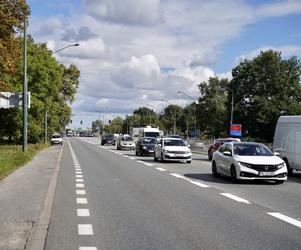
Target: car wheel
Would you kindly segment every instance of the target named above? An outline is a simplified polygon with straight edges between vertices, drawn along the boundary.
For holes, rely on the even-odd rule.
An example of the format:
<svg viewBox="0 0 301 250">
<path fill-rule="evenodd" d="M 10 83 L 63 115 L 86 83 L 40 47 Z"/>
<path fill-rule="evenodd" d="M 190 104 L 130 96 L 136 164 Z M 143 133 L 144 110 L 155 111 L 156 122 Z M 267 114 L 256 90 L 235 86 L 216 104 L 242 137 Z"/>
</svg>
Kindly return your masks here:
<svg viewBox="0 0 301 250">
<path fill-rule="evenodd" d="M 231 179 L 233 183 L 237 183 L 237 175 L 236 170 L 234 165 L 232 165 L 230 171 L 231 175 Z"/>
<path fill-rule="evenodd" d="M 218 172 L 217 171 L 216 163 L 214 160 L 212 163 L 212 173 L 215 178 L 219 177 L 220 176 Z"/>
<path fill-rule="evenodd" d="M 278 184 L 283 184 L 284 182 L 284 180 L 275 180 L 275 183 Z"/>
<path fill-rule="evenodd" d="M 191 160 L 185 162 L 188 164 L 192 163 L 191 162 Z"/>
<path fill-rule="evenodd" d="M 161 154 L 161 161 L 163 164 L 164 161 L 164 157 L 162 152 Z"/>
<path fill-rule="evenodd" d="M 289 177 L 290 176 L 294 175 L 293 174 L 293 170 L 290 166 L 287 159 L 285 157 L 284 160 L 287 167 Z"/>
</svg>

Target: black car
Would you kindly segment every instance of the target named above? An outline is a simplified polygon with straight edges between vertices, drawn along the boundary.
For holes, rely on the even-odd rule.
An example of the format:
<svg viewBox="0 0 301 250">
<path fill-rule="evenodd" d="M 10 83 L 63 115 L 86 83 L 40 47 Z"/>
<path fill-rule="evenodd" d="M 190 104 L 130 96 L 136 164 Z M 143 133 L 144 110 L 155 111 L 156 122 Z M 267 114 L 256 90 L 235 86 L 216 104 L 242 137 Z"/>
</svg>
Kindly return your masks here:
<svg viewBox="0 0 301 250">
<path fill-rule="evenodd" d="M 154 148 L 156 144 L 157 141 L 156 138 L 152 137 L 142 137 L 140 138 L 139 138 L 136 144 L 136 155 L 153 155 L 154 153 Z"/>
<path fill-rule="evenodd" d="M 104 136 L 103 134 L 101 141 L 101 145 L 110 144 L 114 145 L 115 141 L 114 139 L 114 135 L 112 134 L 105 134 Z"/>
</svg>

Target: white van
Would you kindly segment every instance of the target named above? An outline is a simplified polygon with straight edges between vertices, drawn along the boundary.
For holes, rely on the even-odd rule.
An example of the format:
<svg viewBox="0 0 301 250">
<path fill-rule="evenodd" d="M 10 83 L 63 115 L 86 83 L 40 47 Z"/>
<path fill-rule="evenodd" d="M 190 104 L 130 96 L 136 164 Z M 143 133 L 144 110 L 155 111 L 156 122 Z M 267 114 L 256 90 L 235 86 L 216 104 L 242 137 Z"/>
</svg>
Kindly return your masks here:
<svg viewBox="0 0 301 250">
<path fill-rule="evenodd" d="M 144 137 L 154 137 L 159 138 L 160 136 L 160 130 L 158 128 L 154 128 L 150 126 L 145 126 L 147 127 L 141 128 L 139 130 L 139 138 Z"/>
<path fill-rule="evenodd" d="M 288 170 L 288 174 L 292 174 L 293 170 L 301 170 L 301 115 L 297 116 L 281 116 L 279 117 L 275 131 L 273 147 L 274 152 L 278 152 L 283 159 L 286 163 Z"/>
</svg>

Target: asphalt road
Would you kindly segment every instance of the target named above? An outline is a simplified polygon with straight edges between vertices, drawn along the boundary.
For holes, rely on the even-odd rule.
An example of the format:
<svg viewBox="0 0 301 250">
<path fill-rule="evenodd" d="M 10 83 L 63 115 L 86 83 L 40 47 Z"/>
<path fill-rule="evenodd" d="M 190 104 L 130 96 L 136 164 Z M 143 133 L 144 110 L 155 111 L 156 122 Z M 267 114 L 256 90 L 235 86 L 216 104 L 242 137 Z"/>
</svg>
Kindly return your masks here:
<svg viewBox="0 0 301 250">
<path fill-rule="evenodd" d="M 118 151 L 112 146 L 100 146 L 100 141 L 96 138 L 69 138 L 70 148 L 66 143 L 62 161 L 61 171 L 59 175 L 51 221 L 45 248 L 46 250 L 55 249 L 78 249 L 82 250 L 111 249 L 220 249 L 301 249 L 301 194 L 300 189 L 301 177 L 297 176 L 282 185 L 266 182 L 249 182 L 237 184 L 232 184 L 228 178 L 215 179 L 211 175 L 210 163 L 204 155 L 194 154 L 192 164 L 178 163 L 155 163 L 152 157 L 136 157 L 133 151 Z"/>
</svg>

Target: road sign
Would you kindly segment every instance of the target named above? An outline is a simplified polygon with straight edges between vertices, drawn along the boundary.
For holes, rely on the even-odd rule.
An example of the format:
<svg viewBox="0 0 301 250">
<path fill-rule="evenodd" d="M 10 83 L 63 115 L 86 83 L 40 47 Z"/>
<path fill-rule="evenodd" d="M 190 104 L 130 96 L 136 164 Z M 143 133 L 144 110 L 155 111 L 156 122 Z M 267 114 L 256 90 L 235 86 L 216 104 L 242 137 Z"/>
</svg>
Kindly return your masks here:
<svg viewBox="0 0 301 250">
<path fill-rule="evenodd" d="M 23 93 L 21 92 L 14 93 L 10 92 L 0 92 L 0 108 L 8 109 L 11 108 L 21 108 L 22 106 L 23 97 Z M 28 108 L 30 108 L 30 92 L 28 92 Z"/>
<path fill-rule="evenodd" d="M 230 136 L 241 136 L 242 134 L 242 125 L 240 124 L 231 124 L 230 127 Z"/>
</svg>

